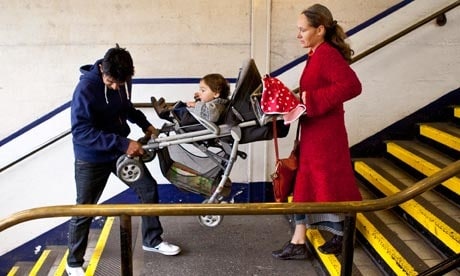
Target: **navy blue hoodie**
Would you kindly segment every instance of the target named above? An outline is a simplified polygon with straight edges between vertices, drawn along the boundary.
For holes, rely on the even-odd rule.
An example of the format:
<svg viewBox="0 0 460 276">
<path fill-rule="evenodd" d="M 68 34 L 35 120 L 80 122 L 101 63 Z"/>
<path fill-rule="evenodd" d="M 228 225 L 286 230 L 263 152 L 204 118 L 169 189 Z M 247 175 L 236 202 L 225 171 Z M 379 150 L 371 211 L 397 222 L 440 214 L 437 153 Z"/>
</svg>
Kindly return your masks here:
<svg viewBox="0 0 460 276">
<path fill-rule="evenodd" d="M 119 90 L 111 90 L 108 86 L 106 91 L 99 68 L 102 60 L 98 60 L 94 65 L 85 65 L 80 68 L 81 75 L 80 80 L 75 89 L 71 103 L 71 127 L 73 138 L 73 143 L 75 158 L 84 161 L 97 163 L 114 161 L 116 159 L 127 150 L 129 142 L 128 136 L 130 132 L 127 120 L 138 125 L 145 132 L 150 125 L 144 114 L 140 111 L 134 108 L 130 100 L 131 82 L 127 83 L 128 91 L 126 91 L 126 86 L 121 86 Z"/>
</svg>

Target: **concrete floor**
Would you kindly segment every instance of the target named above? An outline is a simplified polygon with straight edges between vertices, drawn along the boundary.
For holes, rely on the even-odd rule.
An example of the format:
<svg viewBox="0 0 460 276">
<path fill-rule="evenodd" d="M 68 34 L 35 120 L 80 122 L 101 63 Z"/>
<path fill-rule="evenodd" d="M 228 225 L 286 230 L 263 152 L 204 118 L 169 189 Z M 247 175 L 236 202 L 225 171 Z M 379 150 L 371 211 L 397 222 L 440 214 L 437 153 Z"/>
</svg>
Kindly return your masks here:
<svg viewBox="0 0 460 276">
<path fill-rule="evenodd" d="M 286 217 L 279 215 L 273 216 L 225 216 L 221 224 L 213 228 L 202 226 L 198 221 L 197 217 L 162 217 L 161 219 L 165 232 L 163 236 L 164 240 L 180 245 L 183 251 L 177 256 L 164 256 L 160 254 L 143 251 L 137 238 L 133 254 L 134 275 L 166 275 L 171 276 L 194 275 L 250 275 L 254 276 L 287 275 L 323 275 L 318 264 L 314 259 L 299 261 L 283 261 L 275 259 L 271 256 L 271 252 L 282 247 L 290 238 L 292 233 Z"/>
</svg>

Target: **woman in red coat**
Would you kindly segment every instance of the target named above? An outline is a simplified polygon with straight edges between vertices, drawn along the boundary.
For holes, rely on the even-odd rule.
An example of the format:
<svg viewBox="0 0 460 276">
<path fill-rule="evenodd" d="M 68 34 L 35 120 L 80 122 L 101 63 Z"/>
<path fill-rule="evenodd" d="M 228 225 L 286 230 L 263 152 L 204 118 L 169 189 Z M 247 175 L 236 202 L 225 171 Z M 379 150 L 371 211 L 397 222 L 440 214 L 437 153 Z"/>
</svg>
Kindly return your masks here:
<svg viewBox="0 0 460 276">
<path fill-rule="evenodd" d="M 302 116 L 299 122 L 301 128 L 299 162 L 299 166 L 293 194 L 293 202 L 321 202 L 360 201 L 361 197 L 353 173 L 345 124 L 343 103 L 355 97 L 361 93 L 361 84 L 354 71 L 350 68 L 349 63 L 353 52 L 345 41 L 346 34 L 333 18 L 331 12 L 324 6 L 316 4 L 301 13 L 298 19 L 298 38 L 303 48 L 309 48 L 307 63 L 300 79 L 300 96 L 306 107 L 306 115 Z M 344 214 L 309 214 L 309 215 L 295 215 L 296 228 L 292 238 L 283 248 L 272 253 L 275 258 L 282 259 L 302 259 L 307 258 L 306 238 L 306 228 L 314 228 L 328 231 L 334 234 L 331 240 L 318 248 L 324 254 L 336 254 L 341 252 Z"/>
</svg>

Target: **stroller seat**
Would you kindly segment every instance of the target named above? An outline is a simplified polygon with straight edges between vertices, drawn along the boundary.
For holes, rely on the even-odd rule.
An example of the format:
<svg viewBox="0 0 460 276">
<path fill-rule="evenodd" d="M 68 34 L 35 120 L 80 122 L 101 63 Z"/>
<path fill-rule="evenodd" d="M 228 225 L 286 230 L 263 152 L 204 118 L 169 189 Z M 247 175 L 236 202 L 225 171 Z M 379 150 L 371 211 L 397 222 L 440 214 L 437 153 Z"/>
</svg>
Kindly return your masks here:
<svg viewBox="0 0 460 276">
<path fill-rule="evenodd" d="M 240 69 L 234 91 L 228 104 L 219 121 L 214 123 L 204 119 L 189 111 L 198 124 L 188 125 L 182 124 L 173 118 L 172 123 L 166 127 L 162 128 L 158 137 L 150 139 L 143 147 L 147 152 L 157 153 L 162 174 L 174 185 L 179 189 L 203 195 L 207 198 L 204 202 L 213 203 L 227 201 L 232 202 L 230 173 L 238 157 L 245 158 L 246 154 L 238 149 L 239 145 L 256 141 L 269 140 L 273 139 L 273 129 L 272 120 L 274 115 L 267 115 L 262 112 L 260 105 L 260 101 L 262 93 L 262 78 L 253 59 L 248 59 Z M 120 162 L 120 168 L 116 170 L 124 173 L 118 176 L 125 182 L 133 181 L 131 178 L 123 179 L 123 174 L 129 175 L 129 169 L 139 171 L 139 166 L 132 166 L 136 161 L 129 161 Z M 281 118 L 276 117 L 277 135 L 280 139 L 289 133 L 289 125 L 285 125 Z M 199 221 L 204 225 L 213 227 L 221 221 L 221 216 L 202 216 Z"/>
</svg>

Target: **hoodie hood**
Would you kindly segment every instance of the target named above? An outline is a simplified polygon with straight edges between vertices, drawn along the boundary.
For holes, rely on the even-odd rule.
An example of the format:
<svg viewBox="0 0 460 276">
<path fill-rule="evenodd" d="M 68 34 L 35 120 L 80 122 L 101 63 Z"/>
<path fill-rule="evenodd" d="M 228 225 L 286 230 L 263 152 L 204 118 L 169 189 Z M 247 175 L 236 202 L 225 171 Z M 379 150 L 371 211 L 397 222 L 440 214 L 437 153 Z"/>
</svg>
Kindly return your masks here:
<svg viewBox="0 0 460 276">
<path fill-rule="evenodd" d="M 99 67 L 102 63 L 102 59 L 101 59 L 92 64 L 93 65 L 90 64 L 84 65 L 80 67 L 80 71 L 82 75 L 80 76 L 80 80 L 86 79 L 90 82 L 97 83 L 102 83 L 103 86 L 102 78 L 102 74 L 100 71 Z"/>
<path fill-rule="evenodd" d="M 100 66 L 102 63 L 102 59 L 101 59 L 97 61 L 92 65 L 90 64 L 81 66 L 80 69 L 81 74 L 80 79 L 81 81 L 84 80 L 94 84 L 102 83 L 104 87 L 104 94 L 107 105 L 109 103 L 108 92 L 108 87 L 103 83 L 102 78 L 102 74 L 100 70 Z M 127 82 L 126 81 L 124 85 L 124 89 L 126 96 L 127 100 L 130 100 L 130 95 Z"/>
</svg>

